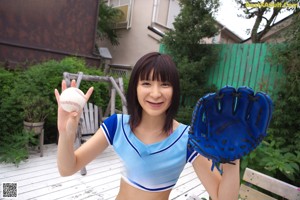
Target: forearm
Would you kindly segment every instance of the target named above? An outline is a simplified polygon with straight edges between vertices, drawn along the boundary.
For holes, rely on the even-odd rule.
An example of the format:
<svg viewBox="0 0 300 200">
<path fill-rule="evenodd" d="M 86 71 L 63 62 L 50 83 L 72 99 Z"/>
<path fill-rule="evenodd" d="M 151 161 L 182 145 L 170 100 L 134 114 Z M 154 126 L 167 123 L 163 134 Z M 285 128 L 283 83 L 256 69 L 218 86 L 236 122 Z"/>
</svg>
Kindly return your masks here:
<svg viewBox="0 0 300 200">
<path fill-rule="evenodd" d="M 238 198 L 239 189 L 240 185 L 240 162 L 238 159 L 236 162 L 235 160 L 235 165 L 229 164 L 223 164 L 223 172 L 221 181 L 219 185 L 218 192 L 218 199 L 221 200 L 237 200 Z"/>
<path fill-rule="evenodd" d="M 65 134 L 60 133 L 58 142 L 57 161 L 59 171 L 62 176 L 68 176 L 74 174 L 76 171 L 76 158 L 74 152 L 74 144 L 75 134 L 68 133 L 68 134 L 63 133 Z"/>
<path fill-rule="evenodd" d="M 57 156 L 57 163 L 59 171 L 62 176 L 67 176 L 73 174 L 80 169 L 80 166 L 84 166 L 84 163 L 79 161 L 80 156 L 76 156 L 74 150 L 74 142 L 78 126 L 78 124 L 81 114 L 82 110 L 75 112 L 68 112 L 63 109 L 60 104 L 60 95 L 57 89 L 55 89 L 55 96 L 58 104 L 57 125 L 59 133 L 58 147 Z M 84 96 L 87 102 L 93 91 L 93 87 L 91 87 Z M 63 79 L 61 87 L 63 91 L 67 89 L 67 84 Z M 72 79 L 71 83 L 71 87 L 76 87 L 76 81 Z"/>
</svg>

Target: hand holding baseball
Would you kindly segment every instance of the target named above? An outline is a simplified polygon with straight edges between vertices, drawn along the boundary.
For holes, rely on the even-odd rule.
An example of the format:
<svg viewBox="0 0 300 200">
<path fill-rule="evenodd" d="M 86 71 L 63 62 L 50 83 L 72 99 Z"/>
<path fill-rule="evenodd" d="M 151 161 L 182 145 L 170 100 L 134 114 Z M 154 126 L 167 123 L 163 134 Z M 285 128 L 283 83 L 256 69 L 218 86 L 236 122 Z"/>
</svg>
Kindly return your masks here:
<svg viewBox="0 0 300 200">
<path fill-rule="evenodd" d="M 55 94 L 58 106 L 57 126 L 60 133 L 75 133 L 77 129 L 78 124 L 82 110 L 83 107 L 90 97 L 93 91 L 93 87 L 89 88 L 85 95 L 81 90 L 80 90 L 76 88 L 76 81 L 72 80 L 70 88 L 67 88 L 66 83 L 63 79 L 61 87 L 62 91 L 61 96 L 59 93 L 57 89 L 55 89 Z"/>
<path fill-rule="evenodd" d="M 65 111 L 70 112 L 80 112 L 83 108 L 86 102 L 86 99 L 83 92 L 79 89 L 74 87 L 69 87 L 62 92 L 60 98 L 60 105 Z"/>
</svg>

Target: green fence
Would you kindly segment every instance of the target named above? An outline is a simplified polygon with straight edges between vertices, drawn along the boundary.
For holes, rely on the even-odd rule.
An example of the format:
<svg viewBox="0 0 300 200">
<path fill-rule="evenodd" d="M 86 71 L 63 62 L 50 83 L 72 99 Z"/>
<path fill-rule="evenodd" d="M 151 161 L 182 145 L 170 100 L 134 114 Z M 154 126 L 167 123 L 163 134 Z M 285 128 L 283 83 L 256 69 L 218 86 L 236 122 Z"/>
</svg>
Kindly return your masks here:
<svg viewBox="0 0 300 200">
<path fill-rule="evenodd" d="M 268 44 L 262 43 L 256 44 L 219 44 L 216 46 L 220 49 L 219 57 L 215 66 L 212 66 L 208 71 L 208 85 L 214 84 L 219 89 L 226 85 L 230 85 L 234 87 L 245 86 L 251 87 L 255 92 L 260 91 L 268 93 L 271 97 L 275 98 L 277 86 L 283 77 L 283 67 L 278 65 L 270 64 L 269 59 L 270 48 Z M 164 46 L 160 44 L 159 52 L 166 52 Z"/>
<path fill-rule="evenodd" d="M 269 61 L 270 57 L 268 55 L 270 52 L 268 44 L 221 44 L 223 45 L 218 45 L 220 49 L 219 57 L 216 65 L 210 68 L 208 74 L 208 83 L 209 85 L 213 84 L 220 88 L 226 85 L 230 85 L 236 87 L 242 86 L 246 86 L 250 87 L 256 91 L 263 91 L 267 93 L 271 96 L 276 95 L 276 89 L 279 82 L 283 77 L 283 67 L 278 65 L 271 65 Z"/>
</svg>

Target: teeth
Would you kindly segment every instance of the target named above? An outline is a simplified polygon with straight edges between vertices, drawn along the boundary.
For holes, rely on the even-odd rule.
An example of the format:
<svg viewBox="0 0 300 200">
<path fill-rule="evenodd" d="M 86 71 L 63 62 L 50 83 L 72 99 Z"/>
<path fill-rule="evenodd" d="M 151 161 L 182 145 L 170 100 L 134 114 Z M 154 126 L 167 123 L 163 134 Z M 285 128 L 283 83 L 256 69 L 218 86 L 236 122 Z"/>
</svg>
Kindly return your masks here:
<svg viewBox="0 0 300 200">
<path fill-rule="evenodd" d="M 164 102 L 150 102 L 148 103 L 155 104 L 162 104 Z"/>
</svg>

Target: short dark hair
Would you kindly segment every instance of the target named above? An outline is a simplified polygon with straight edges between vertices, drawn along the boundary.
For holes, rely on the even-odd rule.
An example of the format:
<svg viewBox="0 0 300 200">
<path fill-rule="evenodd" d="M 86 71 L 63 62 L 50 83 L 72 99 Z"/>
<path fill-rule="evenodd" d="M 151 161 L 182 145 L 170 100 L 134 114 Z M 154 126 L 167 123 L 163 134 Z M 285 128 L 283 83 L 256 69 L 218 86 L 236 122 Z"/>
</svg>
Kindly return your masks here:
<svg viewBox="0 0 300 200">
<path fill-rule="evenodd" d="M 137 86 L 139 80 L 149 80 L 153 70 L 152 80 L 157 80 L 165 82 L 169 82 L 173 88 L 173 93 L 170 107 L 166 110 L 166 120 L 163 129 L 166 133 L 172 130 L 173 120 L 175 117 L 178 110 L 180 98 L 180 92 L 179 75 L 176 66 L 170 55 L 163 54 L 156 52 L 152 52 L 143 56 L 138 60 L 133 69 L 131 75 L 129 82 L 127 94 L 127 99 L 128 113 L 130 117 L 129 123 L 132 130 L 133 130 L 138 126 L 141 121 L 142 115 L 142 108 L 138 102 L 137 93 Z"/>
</svg>

